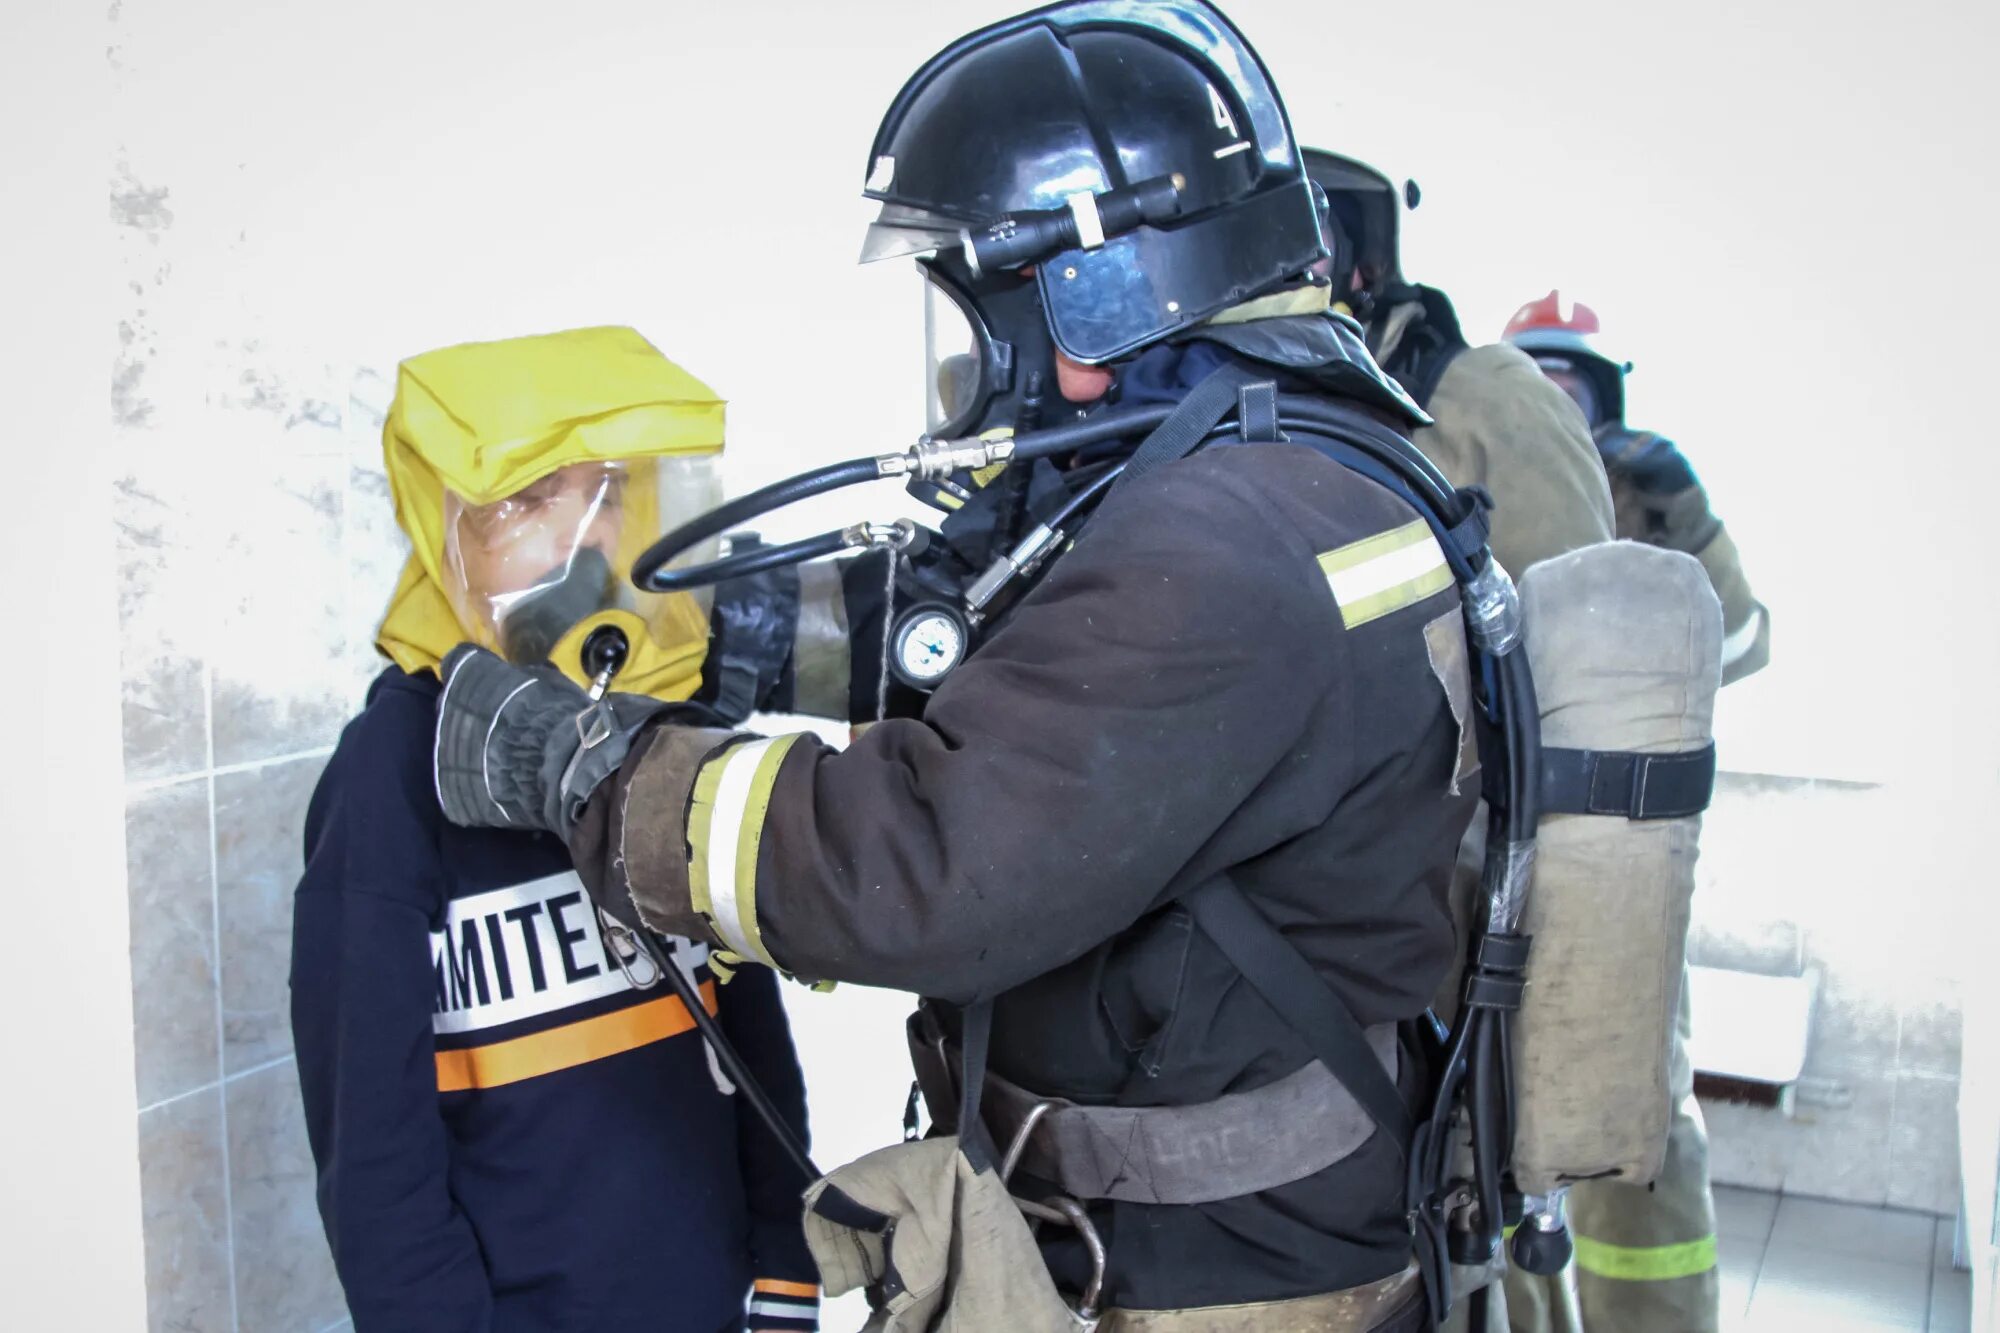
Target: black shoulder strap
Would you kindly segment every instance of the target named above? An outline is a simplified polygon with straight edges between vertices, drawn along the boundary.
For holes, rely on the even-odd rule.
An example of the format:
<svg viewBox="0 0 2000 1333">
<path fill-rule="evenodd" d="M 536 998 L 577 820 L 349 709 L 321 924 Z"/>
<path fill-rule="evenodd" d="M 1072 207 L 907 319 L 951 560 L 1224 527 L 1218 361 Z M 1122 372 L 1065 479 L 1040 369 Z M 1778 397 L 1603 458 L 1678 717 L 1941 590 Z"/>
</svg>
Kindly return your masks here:
<svg viewBox="0 0 2000 1333">
<path fill-rule="evenodd" d="M 1238 390 L 1260 378 L 1256 373 L 1233 363 L 1224 363 L 1201 380 L 1175 408 L 1173 412 L 1141 442 L 1112 486 L 1114 491 L 1166 463 L 1183 458 L 1199 446 L 1204 437 L 1238 406 Z"/>
<path fill-rule="evenodd" d="M 1368 1043 L 1365 1032 L 1344 1001 L 1229 878 L 1220 877 L 1182 899 L 1205 934 L 1386 1133 L 1401 1152 L 1406 1154 L 1414 1133 L 1413 1118 L 1399 1090 Z"/>
<path fill-rule="evenodd" d="M 1716 751 L 1713 742 L 1691 751 L 1658 754 L 1545 747 L 1540 751 L 1541 810 L 1545 813 L 1622 816 L 1634 820 L 1671 819 L 1699 814 L 1710 804 L 1716 773 Z"/>
<path fill-rule="evenodd" d="M 1464 503 L 1465 517 L 1448 529 L 1446 534 L 1454 547 L 1467 563 L 1471 565 L 1479 553 L 1487 549 L 1491 529 L 1490 512 L 1493 507 L 1493 501 L 1487 488 L 1476 486 L 1457 488 L 1457 493 Z"/>
<path fill-rule="evenodd" d="M 984 1079 L 986 1072 L 993 1006 L 992 1000 L 981 1000 L 964 1007 L 961 1013 L 961 1047 L 963 1063 L 960 1080 L 960 1097 L 957 1131 L 961 1151 L 976 1173 L 997 1165 L 998 1158 L 981 1112 Z"/>
</svg>

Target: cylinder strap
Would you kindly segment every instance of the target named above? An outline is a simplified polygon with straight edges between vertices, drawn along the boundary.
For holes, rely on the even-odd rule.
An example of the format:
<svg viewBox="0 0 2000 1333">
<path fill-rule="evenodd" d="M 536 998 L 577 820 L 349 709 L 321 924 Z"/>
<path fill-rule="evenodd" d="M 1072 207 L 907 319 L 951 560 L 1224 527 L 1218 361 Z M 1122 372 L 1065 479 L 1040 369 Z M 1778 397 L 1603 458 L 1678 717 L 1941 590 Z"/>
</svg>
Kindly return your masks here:
<svg viewBox="0 0 2000 1333">
<path fill-rule="evenodd" d="M 1543 813 L 1619 816 L 1640 820 L 1676 819 L 1702 813 L 1711 802 L 1716 772 L 1716 750 L 1712 742 L 1692 751 L 1657 754 L 1544 747 L 1541 752 L 1540 779 Z"/>
</svg>

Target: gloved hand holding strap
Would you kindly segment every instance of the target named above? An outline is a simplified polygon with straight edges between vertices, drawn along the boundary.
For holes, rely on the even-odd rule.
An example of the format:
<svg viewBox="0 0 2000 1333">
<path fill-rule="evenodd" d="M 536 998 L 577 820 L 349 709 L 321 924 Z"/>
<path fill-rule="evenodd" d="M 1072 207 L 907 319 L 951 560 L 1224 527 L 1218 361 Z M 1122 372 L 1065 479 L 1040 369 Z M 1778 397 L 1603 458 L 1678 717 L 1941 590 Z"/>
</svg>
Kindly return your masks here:
<svg viewBox="0 0 2000 1333">
<path fill-rule="evenodd" d="M 464 826 L 544 830 L 566 837 L 574 816 L 565 799 L 565 786 L 579 799 L 614 767 L 629 745 L 629 732 L 662 704 L 642 699 L 626 704 L 623 713 L 607 699 L 600 708 L 552 668 L 520 668 L 483 649 L 461 644 L 443 660 L 434 768 L 437 793 L 446 817 Z M 580 751 L 596 749 L 601 758 L 586 769 L 577 764 Z"/>
<path fill-rule="evenodd" d="M 675 723 L 683 729 L 712 721 L 716 715 L 705 706 L 613 693 L 595 701 L 552 668 L 516 667 L 484 649 L 462 644 L 444 659 L 433 775 L 441 807 L 452 822 L 465 826 L 549 831 L 569 842 L 590 799 L 622 763 L 648 723 Z"/>
</svg>

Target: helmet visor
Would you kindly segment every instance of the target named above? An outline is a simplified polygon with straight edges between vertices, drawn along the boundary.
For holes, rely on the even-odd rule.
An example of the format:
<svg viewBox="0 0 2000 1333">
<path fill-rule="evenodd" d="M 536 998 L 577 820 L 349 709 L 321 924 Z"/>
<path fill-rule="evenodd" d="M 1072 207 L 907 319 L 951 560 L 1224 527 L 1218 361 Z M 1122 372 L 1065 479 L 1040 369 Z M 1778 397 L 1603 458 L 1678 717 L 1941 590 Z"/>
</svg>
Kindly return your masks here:
<svg viewBox="0 0 2000 1333">
<path fill-rule="evenodd" d="M 860 258 L 863 264 L 894 258 L 954 251 L 962 247 L 965 224 L 945 215 L 886 202 L 880 213 L 867 229 Z"/>
</svg>

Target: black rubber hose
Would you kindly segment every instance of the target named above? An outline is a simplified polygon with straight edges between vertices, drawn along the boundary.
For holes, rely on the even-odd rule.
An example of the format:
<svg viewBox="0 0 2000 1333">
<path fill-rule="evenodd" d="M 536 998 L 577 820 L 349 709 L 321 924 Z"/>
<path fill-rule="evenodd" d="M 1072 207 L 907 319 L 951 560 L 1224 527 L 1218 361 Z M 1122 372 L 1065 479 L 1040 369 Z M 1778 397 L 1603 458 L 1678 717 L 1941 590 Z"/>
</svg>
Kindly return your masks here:
<svg viewBox="0 0 2000 1333">
<path fill-rule="evenodd" d="M 1488 1242 L 1487 1255 L 1499 1243 L 1504 1225 L 1501 1178 L 1503 1169 L 1501 1139 L 1503 1117 L 1497 1104 L 1502 1074 L 1495 1068 L 1499 1048 L 1497 1024 L 1487 1021 L 1478 1023 L 1473 1047 L 1469 1102 L 1469 1120 L 1472 1144 L 1474 1187 L 1478 1197 L 1480 1227 Z M 1477 1016 L 1490 1020 L 1496 1016 L 1490 1011 L 1483 1011 Z"/>
<path fill-rule="evenodd" d="M 1460 1021 L 1445 1058 L 1445 1064 L 1434 1095 L 1429 1123 L 1437 1127 L 1428 1143 L 1429 1160 L 1423 1163 L 1421 1185 L 1427 1190 L 1438 1190 L 1442 1188 L 1448 1167 L 1453 1125 L 1453 1104 L 1468 1073 L 1468 1050 L 1473 1027 L 1471 1010 L 1460 1013 Z"/>
<path fill-rule="evenodd" d="M 1420 494 L 1453 523 L 1464 517 L 1457 491 L 1439 469 L 1408 440 L 1391 429 L 1367 419 L 1328 409 L 1324 401 L 1307 396 L 1279 395 L 1278 406 L 1281 426 L 1310 427 L 1349 444 L 1386 463 Z"/>
<path fill-rule="evenodd" d="M 632 935 L 655 964 L 680 999 L 726 1075 L 751 1104 L 788 1157 L 804 1177 L 807 1186 L 822 1176 L 805 1146 L 752 1073 L 716 1019 L 708 1011 L 693 980 L 677 966 L 648 931 L 635 931 Z"/>
<path fill-rule="evenodd" d="M 1343 418 L 1302 412 L 1295 416 L 1280 416 L 1279 427 L 1296 432 L 1327 435 L 1333 444 L 1344 445 L 1363 458 L 1376 461 L 1378 471 L 1370 469 L 1373 479 L 1399 481 L 1408 489 L 1432 492 L 1430 503 L 1452 516 L 1458 505 L 1455 492 L 1412 447 L 1393 448 L 1398 438 L 1389 432 L 1360 438 L 1335 435 L 1335 430 L 1359 424 Z M 1072 497 L 1045 525 L 1060 532 L 1082 511 L 1102 499 L 1125 466 L 1119 462 Z M 1211 429 L 1192 453 L 1212 443 L 1237 436 L 1238 425 L 1233 418 Z M 1313 400 L 1280 398 L 1281 405 L 1307 404 Z"/>
<path fill-rule="evenodd" d="M 1167 404 L 1132 409 L 1122 409 L 1086 417 L 1064 425 L 1046 428 L 1014 437 L 1013 460 L 1027 461 L 1069 452 L 1108 440 L 1142 434 L 1157 426 L 1168 417 L 1178 404 Z"/>
<path fill-rule="evenodd" d="M 1505 813 L 1507 834 L 1510 842 L 1527 843 L 1534 838 L 1539 816 L 1540 727 L 1538 701 L 1524 647 L 1517 643 L 1513 650 L 1495 659 L 1496 676 L 1503 699 L 1502 713 L 1508 808 Z"/>
<path fill-rule="evenodd" d="M 634 584 L 645 591 L 669 591 L 714 580 L 686 581 L 687 571 L 677 571 L 665 585 L 656 581 L 663 566 L 680 553 L 762 515 L 818 494 L 880 478 L 881 473 L 873 456 L 829 464 L 771 484 L 708 511 L 660 538 L 635 560 L 631 576 Z"/>
<path fill-rule="evenodd" d="M 771 512 L 809 497 L 884 477 L 876 459 L 872 456 L 833 463 L 771 484 L 708 511 L 660 538 L 634 561 L 631 577 L 635 587 L 657 592 L 682 590 L 832 553 L 840 547 L 826 544 L 836 533 L 800 542 L 766 548 L 754 562 L 733 563 L 734 557 L 662 573 L 667 563 L 688 549 Z M 1165 419 L 1172 409 L 1171 404 L 1105 414 L 1016 437 L 1013 458 L 1025 461 L 1071 451 L 1107 440 L 1148 431 Z"/>
<path fill-rule="evenodd" d="M 701 564 L 674 569 L 653 569 L 641 586 L 653 592 L 679 591 L 705 586 L 755 574 L 771 568 L 802 563 L 836 554 L 850 546 L 843 530 L 834 530 L 816 536 L 777 545 L 759 545 L 746 551 Z M 634 582 L 639 582 L 640 564 L 634 564 Z"/>
<path fill-rule="evenodd" d="M 668 572 L 664 566 L 684 551 L 761 516 L 812 496 L 883 477 L 874 456 L 833 463 L 765 486 L 695 518 L 652 544 L 634 563 L 631 581 L 643 590 L 662 592 L 682 590 L 826 555 L 841 549 L 837 533 L 761 549 L 753 556 L 733 557 Z M 1392 431 L 1364 419 L 1327 411 L 1319 399 L 1285 394 L 1280 397 L 1281 427 L 1326 434 L 1376 460 L 1454 523 L 1463 516 L 1455 490 L 1418 450 Z M 1013 459 L 1029 461 L 1151 431 L 1173 413 L 1173 404 L 1110 412 L 1015 437 Z M 1109 490 L 1092 485 L 1066 505 L 1061 516 L 1070 519 Z M 1210 440 L 1235 433 L 1233 423 L 1210 432 Z"/>
<path fill-rule="evenodd" d="M 1093 506 L 1106 494 L 1124 469 L 1124 464 L 1120 463 L 1106 469 L 1103 474 L 1091 481 L 1067 501 L 1043 526 L 1061 533 L 1084 510 Z"/>
</svg>

